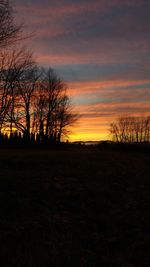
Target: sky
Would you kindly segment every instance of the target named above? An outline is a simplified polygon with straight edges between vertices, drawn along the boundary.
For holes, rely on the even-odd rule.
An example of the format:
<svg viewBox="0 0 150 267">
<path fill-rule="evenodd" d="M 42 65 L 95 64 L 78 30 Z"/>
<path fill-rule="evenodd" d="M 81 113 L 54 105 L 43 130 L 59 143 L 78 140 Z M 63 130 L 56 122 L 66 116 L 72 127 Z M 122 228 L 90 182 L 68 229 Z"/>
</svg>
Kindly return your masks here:
<svg viewBox="0 0 150 267">
<path fill-rule="evenodd" d="M 103 140 L 110 139 L 109 130 L 111 122 L 115 121 L 118 116 L 127 115 L 137 115 L 141 116 L 150 114 L 150 0 L 13 0 L 14 5 L 15 15 L 18 21 L 22 21 L 24 25 L 24 30 L 28 33 L 32 33 L 32 37 L 28 41 L 28 45 L 33 52 L 37 61 L 41 66 L 54 68 L 60 77 L 64 79 L 68 86 L 68 94 L 71 98 L 74 110 L 80 114 L 80 119 L 72 129 L 69 138 L 70 141 L 79 140 Z"/>
</svg>

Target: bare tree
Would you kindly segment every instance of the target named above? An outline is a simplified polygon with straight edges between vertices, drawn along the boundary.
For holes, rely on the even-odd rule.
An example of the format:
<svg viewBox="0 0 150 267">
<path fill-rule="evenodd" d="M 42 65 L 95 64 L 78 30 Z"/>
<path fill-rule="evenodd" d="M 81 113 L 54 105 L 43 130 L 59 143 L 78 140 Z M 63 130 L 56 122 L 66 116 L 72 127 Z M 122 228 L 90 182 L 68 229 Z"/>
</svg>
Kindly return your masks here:
<svg viewBox="0 0 150 267">
<path fill-rule="evenodd" d="M 18 70 L 18 75 L 16 81 L 17 92 L 15 104 L 15 109 L 13 113 L 13 121 L 17 129 L 19 130 L 28 138 L 30 137 L 31 129 L 31 118 L 33 110 L 32 109 L 31 103 L 33 99 L 35 89 L 37 85 L 38 81 L 39 74 L 38 73 L 38 69 L 35 63 L 32 58 L 32 54 L 28 52 L 24 52 L 26 53 L 23 53 L 23 57 L 20 63 L 21 63 L 18 67 L 17 72 Z"/>
<path fill-rule="evenodd" d="M 14 76 L 13 73 L 13 66 L 15 62 L 15 57 L 14 53 L 9 53 L 8 55 L 8 51 L 4 51 L 0 53 L 0 131 L 1 131 L 7 113 L 10 108 L 12 98 L 10 92 L 13 87 Z"/>
<path fill-rule="evenodd" d="M 59 101 L 58 106 L 56 112 L 56 121 L 55 119 L 56 125 L 56 130 L 59 134 L 59 138 L 61 139 L 62 135 L 66 135 L 69 131 L 67 127 L 72 125 L 78 120 L 79 116 L 77 113 L 73 112 L 72 108 L 72 104 L 69 98 L 66 93 L 59 99 Z"/>
<path fill-rule="evenodd" d="M 16 112 L 17 110 L 17 115 L 14 119 L 14 120 L 16 127 L 16 128 L 20 129 L 27 138 L 31 137 L 30 136 L 31 130 L 31 118 L 33 114 L 32 103 L 34 95 L 34 92 L 38 82 L 38 72 L 36 66 L 31 66 L 30 69 L 26 70 L 24 74 L 23 72 L 23 77 L 21 76 L 19 81 L 18 84 L 18 98 L 17 96 L 18 102 L 17 107 Z"/>
<path fill-rule="evenodd" d="M 67 132 L 66 128 L 72 124 L 77 120 L 77 115 L 72 112 L 71 104 L 66 92 L 66 85 L 61 78 L 57 75 L 53 69 L 49 68 L 48 70 L 42 69 L 40 73 L 31 55 L 33 54 L 23 49 L 14 50 L 6 49 L 17 40 L 20 40 L 21 26 L 16 24 L 13 15 L 13 10 L 9 0 L 0 0 L 0 131 L 6 129 L 11 134 L 15 130 L 20 131 L 26 136 L 30 137 L 31 132 L 48 138 L 55 135 L 60 139 L 62 135 Z"/>
<path fill-rule="evenodd" d="M 13 43 L 17 40 L 20 39 L 21 27 L 22 27 L 21 25 L 17 25 L 14 20 L 12 6 L 11 8 L 10 1 L 8 0 L 0 0 L 0 47 L 2 48 Z"/>
<path fill-rule="evenodd" d="M 43 134 L 47 139 L 51 136 L 56 137 L 60 139 L 62 135 L 66 133 L 66 128 L 71 125 L 76 121 L 78 116 L 73 112 L 71 103 L 66 91 L 67 87 L 63 81 L 56 73 L 53 69 L 49 68 L 48 70 L 42 70 L 40 85 L 37 96 L 35 100 L 35 112 L 34 127 L 36 124 L 36 129 L 38 128 L 37 132 Z"/>
<path fill-rule="evenodd" d="M 35 84 L 37 79 L 37 70 L 36 65 L 32 58 L 32 54 L 24 49 L 19 50 L 14 50 L 8 53 L 8 51 L 1 53 L 1 68 L 0 72 L 1 76 L 0 82 L 1 80 L 0 109 L 0 117 L 1 127 L 8 128 L 8 124 L 10 127 L 10 133 L 12 133 L 12 129 L 16 128 L 16 130 L 19 130 L 24 133 L 30 133 L 30 107 L 31 97 L 35 88 Z"/>
<path fill-rule="evenodd" d="M 140 116 L 142 117 L 134 116 L 121 116 L 123 117 L 119 117 L 116 122 L 111 123 L 110 128 L 110 132 L 112 137 L 114 141 L 126 143 L 135 143 L 149 142 L 150 140 L 150 117 L 148 116 Z"/>
<path fill-rule="evenodd" d="M 55 114 L 54 115 L 57 106 L 58 104 L 58 100 L 63 93 L 66 88 L 66 86 L 65 84 L 58 76 L 54 71 L 53 69 L 49 68 L 47 71 L 43 71 L 43 77 L 41 86 L 45 92 L 45 96 L 47 97 L 47 111 L 46 118 L 45 135 L 47 136 L 53 133 L 53 126 Z"/>
<path fill-rule="evenodd" d="M 72 105 L 68 96 L 67 97 L 66 84 L 58 76 L 53 69 L 44 70 L 40 71 L 37 67 L 32 57 L 32 54 L 22 49 L 18 51 L 14 50 L 9 55 L 5 52 L 2 57 L 0 73 L 0 131 L 8 128 L 10 134 L 16 131 L 22 132 L 23 135 L 29 138 L 31 133 L 38 134 L 43 138 L 47 139 L 50 138 L 60 140 L 61 137 L 68 132 L 68 127 L 75 123 L 79 116 L 73 112 Z"/>
</svg>

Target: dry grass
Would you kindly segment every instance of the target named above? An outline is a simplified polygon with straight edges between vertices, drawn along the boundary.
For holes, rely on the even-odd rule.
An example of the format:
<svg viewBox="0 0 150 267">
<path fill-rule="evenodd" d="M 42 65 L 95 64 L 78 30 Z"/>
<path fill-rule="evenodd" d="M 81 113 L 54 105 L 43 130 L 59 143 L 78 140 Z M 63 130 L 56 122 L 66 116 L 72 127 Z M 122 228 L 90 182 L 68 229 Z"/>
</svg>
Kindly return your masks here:
<svg viewBox="0 0 150 267">
<path fill-rule="evenodd" d="M 17 150 L 0 150 L 0 252 L 1 266 L 31 267 L 63 266 L 68 267 L 78 266 L 95 267 L 102 266 L 143 267 L 150 266 L 150 258 L 149 254 L 150 244 L 150 189 L 150 161 L 149 154 L 129 152 L 124 152 L 101 150 L 89 148 L 82 148 L 63 151 Z"/>
</svg>

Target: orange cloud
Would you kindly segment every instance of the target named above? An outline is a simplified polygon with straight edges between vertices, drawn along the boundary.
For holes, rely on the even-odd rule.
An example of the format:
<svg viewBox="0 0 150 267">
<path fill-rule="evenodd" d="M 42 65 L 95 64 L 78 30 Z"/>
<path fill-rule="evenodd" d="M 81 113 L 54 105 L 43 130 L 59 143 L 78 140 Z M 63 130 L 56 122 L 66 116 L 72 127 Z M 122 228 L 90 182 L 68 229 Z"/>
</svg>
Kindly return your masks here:
<svg viewBox="0 0 150 267">
<path fill-rule="evenodd" d="M 83 98 L 87 100 L 89 94 L 94 95 L 98 99 L 97 103 L 76 103 L 75 109 L 81 116 L 80 120 L 73 130 L 73 132 L 70 136 L 70 140 L 102 140 L 110 138 L 109 131 L 110 123 L 114 121 L 118 116 L 126 114 L 127 115 L 149 115 L 150 109 L 150 88 L 146 85 L 150 84 L 150 80 L 138 81 L 128 81 L 116 80 L 114 81 L 104 81 L 74 82 L 69 84 L 69 92 L 74 100 L 77 96 L 79 99 Z M 113 98 L 113 101 L 108 101 L 107 98 Z M 99 101 L 105 96 L 104 102 Z M 131 91 L 130 89 L 133 85 L 134 87 Z M 123 103 L 119 100 L 123 98 Z M 92 97 L 88 100 L 92 101 Z"/>
<path fill-rule="evenodd" d="M 81 117 L 69 138 L 76 139 L 92 140 L 106 139 L 108 135 L 109 124 L 120 114 L 128 113 L 135 114 L 148 114 L 150 105 L 149 52 L 150 41 L 149 34 L 150 27 L 149 18 L 149 10 L 147 1 L 135 0 L 123 0 L 79 1 L 75 0 L 35 1 L 15 0 L 19 4 L 15 7 L 18 12 L 18 19 L 23 16 L 28 29 L 35 31 L 35 35 L 33 39 L 29 40 L 31 49 L 35 51 L 36 57 L 39 64 L 47 67 L 51 66 L 55 68 L 57 73 L 66 80 L 68 87 L 68 93 L 72 97 L 75 108 Z"/>
</svg>

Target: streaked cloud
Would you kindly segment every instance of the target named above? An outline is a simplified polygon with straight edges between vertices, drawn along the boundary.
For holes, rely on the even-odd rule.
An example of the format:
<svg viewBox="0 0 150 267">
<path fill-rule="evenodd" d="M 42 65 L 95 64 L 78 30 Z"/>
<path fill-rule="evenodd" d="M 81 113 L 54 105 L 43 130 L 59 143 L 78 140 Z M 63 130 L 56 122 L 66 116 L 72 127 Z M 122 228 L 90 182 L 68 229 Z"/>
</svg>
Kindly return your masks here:
<svg viewBox="0 0 150 267">
<path fill-rule="evenodd" d="M 78 133 L 73 138 L 95 139 L 104 138 L 104 133 L 108 133 L 109 123 L 119 114 L 127 113 L 142 114 L 147 114 L 150 110 L 150 55 L 149 51 L 150 43 L 150 1 L 144 0 L 124 0 L 100 0 L 14 0 L 18 20 L 24 20 L 26 32 L 34 32 L 33 38 L 28 42 L 36 57 L 39 63 L 47 67 L 51 66 L 55 68 L 58 73 L 68 84 L 69 92 L 75 105 L 75 109 L 81 113 L 81 118 L 79 124 L 76 129 Z"/>
</svg>

